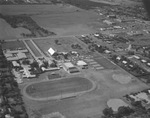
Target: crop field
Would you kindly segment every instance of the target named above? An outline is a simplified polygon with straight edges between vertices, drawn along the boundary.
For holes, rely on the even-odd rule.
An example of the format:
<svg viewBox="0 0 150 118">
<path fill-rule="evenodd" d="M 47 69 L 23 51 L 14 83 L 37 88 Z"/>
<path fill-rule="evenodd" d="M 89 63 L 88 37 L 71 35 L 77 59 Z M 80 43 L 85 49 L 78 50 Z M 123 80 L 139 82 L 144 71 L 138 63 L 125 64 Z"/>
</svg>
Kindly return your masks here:
<svg viewBox="0 0 150 118">
<path fill-rule="evenodd" d="M 41 98 L 57 96 L 62 94 L 62 95 L 64 94 L 75 93 L 88 90 L 92 88 L 92 83 L 87 79 L 79 77 L 72 77 L 74 78 L 69 78 L 52 81 L 39 83 L 32 84 L 27 87 L 26 91 L 28 95 L 34 98 Z"/>
<path fill-rule="evenodd" d="M 6 49 L 13 49 L 22 48 L 26 48 L 26 47 L 22 41 L 9 41 L 7 42 L 2 44 L 2 48 L 3 50 Z"/>
<path fill-rule="evenodd" d="M 72 10 L 72 8 L 70 8 L 70 12 L 58 13 L 47 14 L 35 15 L 31 17 L 41 26 L 54 32 L 59 35 L 69 35 L 86 34 L 91 33 L 95 31 L 92 27 L 93 24 L 98 24 L 98 22 L 96 21 L 98 18 L 96 14 L 89 11 L 89 12 L 82 10 L 77 12 L 77 11 Z"/>
<path fill-rule="evenodd" d="M 58 5 L 1 5 L 0 8 L 0 13 L 2 13 L 8 15 L 14 15 L 25 14 L 34 15 L 38 15 L 42 14 L 40 15 L 44 14 L 42 15 L 47 14 L 60 14 L 64 12 L 70 12 L 70 8 L 71 9 L 75 11 L 76 9 L 75 7 L 71 7 L 71 8 L 66 6 Z"/>
<path fill-rule="evenodd" d="M 101 24 L 97 20 L 99 16 L 95 13 L 90 11 L 86 11 L 69 5 L 62 5 L 58 4 L 60 5 L 29 5 L 31 6 L 25 5 L 2 5 L 0 8 L 1 9 L 0 12 L 1 13 L 5 15 L 18 15 L 25 14 L 30 16 L 39 26 L 44 28 L 57 34 L 58 35 L 71 35 L 86 34 L 95 32 L 95 30 L 93 27 L 94 24 L 95 26 Z"/>
<path fill-rule="evenodd" d="M 3 39 L 7 40 L 14 39 L 22 37 L 21 34 L 24 33 L 29 33 L 31 32 L 26 29 L 22 28 L 13 28 L 6 22 L 2 19 L 0 19 L 0 40 L 4 40 Z"/>
<path fill-rule="evenodd" d="M 39 48 L 45 53 L 47 53 L 49 48 L 52 47 L 52 48 L 61 52 L 77 51 L 78 52 L 81 54 L 86 54 L 88 50 L 85 46 L 85 44 L 81 42 L 77 39 L 74 37 L 61 37 L 63 38 L 58 38 L 44 39 L 34 40 L 34 41 Z M 71 45 L 73 44 L 78 44 L 83 48 L 81 49 L 72 49 Z M 55 40 L 58 40 L 60 44 L 61 45 L 57 45 L 55 42 Z"/>
<path fill-rule="evenodd" d="M 27 40 L 25 41 L 29 47 L 36 57 L 40 57 L 41 55 L 41 54 L 32 43 L 30 40 Z"/>
</svg>

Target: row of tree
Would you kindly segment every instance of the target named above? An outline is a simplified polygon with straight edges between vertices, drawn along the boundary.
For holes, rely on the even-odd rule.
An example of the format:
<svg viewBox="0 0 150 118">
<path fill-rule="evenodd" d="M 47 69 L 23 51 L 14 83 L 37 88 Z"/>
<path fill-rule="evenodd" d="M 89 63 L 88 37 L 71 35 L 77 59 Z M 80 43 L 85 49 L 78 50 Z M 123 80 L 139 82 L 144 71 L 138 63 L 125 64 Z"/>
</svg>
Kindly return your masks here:
<svg viewBox="0 0 150 118">
<path fill-rule="evenodd" d="M 1 100 L 0 105 L 0 118 L 10 117 L 13 118 L 28 118 L 28 115 L 24 106 L 24 104 L 21 93 L 20 92 L 20 88 L 19 90 L 18 83 L 14 80 L 14 76 L 11 72 L 10 63 L 8 62 L 7 61 L 4 55 L 3 54 L 2 49 L 0 49 L 0 74 L 1 72 L 0 77 L 0 102 Z"/>
<path fill-rule="evenodd" d="M 31 33 L 27 33 L 27 34 L 25 33 L 20 34 L 25 37 L 33 37 L 40 36 L 44 37 L 42 36 L 47 36 L 56 35 L 55 33 L 41 27 L 29 16 L 25 14 L 19 15 L 6 15 L 0 14 L 0 18 L 3 18 L 7 23 L 11 25 L 11 27 L 15 28 L 22 27 L 29 30 Z"/>
<path fill-rule="evenodd" d="M 103 114 L 101 118 L 150 118 L 150 108 L 146 109 L 145 106 L 144 108 L 141 101 L 132 101 L 131 104 L 132 107 L 127 107 L 123 106 L 119 107 L 117 112 L 115 112 L 111 109 L 113 108 L 106 108 L 103 110 Z"/>
<path fill-rule="evenodd" d="M 111 109 L 113 108 L 106 108 L 103 110 L 103 114 L 102 118 L 122 118 L 126 116 L 128 116 L 134 113 L 134 110 L 129 107 L 128 107 L 123 106 L 119 107 L 117 112 L 116 113 Z"/>
</svg>

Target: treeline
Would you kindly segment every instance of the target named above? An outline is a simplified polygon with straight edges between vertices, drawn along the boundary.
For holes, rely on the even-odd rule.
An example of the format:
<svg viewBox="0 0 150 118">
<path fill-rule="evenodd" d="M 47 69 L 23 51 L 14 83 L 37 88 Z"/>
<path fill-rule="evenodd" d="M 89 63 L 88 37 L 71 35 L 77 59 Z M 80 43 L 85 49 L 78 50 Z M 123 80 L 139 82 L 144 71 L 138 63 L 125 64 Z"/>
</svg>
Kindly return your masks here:
<svg viewBox="0 0 150 118">
<path fill-rule="evenodd" d="M 0 78 L 0 118 L 28 118 L 28 115 L 26 111 L 25 107 L 20 90 L 18 84 L 14 78 L 14 75 L 12 73 L 11 66 L 10 62 L 7 61 L 3 53 L 1 46 L 0 47 Z"/>
<path fill-rule="evenodd" d="M 56 35 L 55 33 L 47 30 L 41 27 L 29 16 L 25 14 L 19 15 L 6 15 L 0 14 L 0 18 L 4 19 L 7 23 L 11 25 L 12 28 L 16 28 L 21 27 L 27 29 L 32 33 L 30 34 L 28 34 L 22 33 L 23 38 L 24 37 L 40 37 L 38 36 L 43 37 L 54 35 Z"/>
<path fill-rule="evenodd" d="M 26 1 L 28 0 L 24 1 L 26 0 L 6 0 L 8 1 L 4 0 L 0 0 L 0 5 L 7 5 L 20 4 L 24 5 L 28 4 L 26 5 L 31 4 L 54 4 L 61 3 L 61 0 L 49 0 L 45 1 L 41 0 L 33 0 L 29 2 Z"/>
<path fill-rule="evenodd" d="M 0 5 L 8 5 L 6 4 L 10 5 L 8 4 L 13 4 L 13 2 L 4 0 L 0 0 Z"/>
<path fill-rule="evenodd" d="M 111 5 L 103 3 L 100 3 L 88 0 L 62 0 L 63 2 L 64 3 L 72 5 L 80 8 L 83 9 L 89 10 L 95 8 L 100 7 L 107 6 L 111 7 Z"/>
</svg>

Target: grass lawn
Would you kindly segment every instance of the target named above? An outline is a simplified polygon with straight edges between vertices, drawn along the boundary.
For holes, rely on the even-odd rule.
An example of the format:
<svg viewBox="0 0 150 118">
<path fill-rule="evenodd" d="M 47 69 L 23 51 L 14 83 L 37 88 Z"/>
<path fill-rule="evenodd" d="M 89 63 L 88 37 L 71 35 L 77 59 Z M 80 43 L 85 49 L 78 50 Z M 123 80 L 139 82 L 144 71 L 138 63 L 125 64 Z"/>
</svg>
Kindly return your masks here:
<svg viewBox="0 0 150 118">
<path fill-rule="evenodd" d="M 86 48 L 85 44 L 81 42 L 77 39 L 74 37 L 63 37 L 61 38 L 54 38 L 44 39 L 34 40 L 34 41 L 39 48 L 45 53 L 49 51 L 47 50 L 51 47 L 56 50 L 62 52 L 76 51 L 80 53 L 80 54 L 84 54 L 86 53 L 88 49 Z M 78 44 L 83 48 L 81 49 L 72 49 L 71 45 L 73 44 Z M 55 40 L 58 40 L 59 41 L 61 45 L 59 45 L 55 44 Z"/>
<path fill-rule="evenodd" d="M 118 67 L 106 59 L 104 58 L 95 58 L 97 59 L 93 59 L 100 64 L 102 66 L 107 69 L 114 69 L 118 68 Z"/>
<path fill-rule="evenodd" d="M 25 103 L 26 104 L 29 115 L 32 114 L 32 110 L 38 110 L 40 114 L 48 114 L 54 112 L 59 112 L 61 113 L 68 118 L 85 118 L 89 117 L 94 118 L 98 118 L 101 116 L 103 109 L 107 107 L 107 101 L 112 98 L 117 99 L 121 98 L 123 96 L 132 92 L 140 91 L 146 88 L 148 88 L 148 86 L 141 82 L 136 80 L 131 82 L 132 83 L 125 84 L 121 84 L 112 79 L 112 76 L 114 73 L 112 70 L 105 70 L 97 72 L 93 71 L 89 70 L 91 71 L 85 72 L 84 78 L 88 78 L 95 82 L 97 86 L 93 91 L 84 94 L 80 96 L 74 97 L 76 98 L 71 98 L 60 100 L 55 100 L 39 101 L 28 99 L 28 98 L 24 96 L 23 98 Z M 35 84 L 37 90 L 39 90 L 34 93 L 30 95 L 39 95 L 42 97 L 47 96 L 47 94 L 56 95 L 56 94 L 60 94 L 60 90 L 68 92 L 71 92 L 68 90 L 74 91 L 74 88 L 77 88 L 78 91 L 85 89 L 86 89 L 86 87 L 84 83 L 89 83 L 86 79 L 78 78 L 73 79 L 73 83 L 68 81 L 72 79 L 73 78 L 69 78 L 67 83 L 58 81 L 55 85 L 52 85 L 53 82 L 49 84 L 50 83 L 44 82 L 46 83 L 41 83 Z M 124 73 L 121 69 L 118 73 Z M 48 91 L 50 91 L 50 93 L 45 93 Z M 51 89 L 47 90 L 47 87 Z M 51 93 L 52 91 L 55 93 Z M 65 80 L 60 80 L 62 81 L 66 80 L 64 79 Z M 117 69 L 115 72 L 116 73 Z M 74 87 L 73 89 L 72 86 Z M 46 91 L 46 92 L 42 92 L 45 91 Z"/>
</svg>

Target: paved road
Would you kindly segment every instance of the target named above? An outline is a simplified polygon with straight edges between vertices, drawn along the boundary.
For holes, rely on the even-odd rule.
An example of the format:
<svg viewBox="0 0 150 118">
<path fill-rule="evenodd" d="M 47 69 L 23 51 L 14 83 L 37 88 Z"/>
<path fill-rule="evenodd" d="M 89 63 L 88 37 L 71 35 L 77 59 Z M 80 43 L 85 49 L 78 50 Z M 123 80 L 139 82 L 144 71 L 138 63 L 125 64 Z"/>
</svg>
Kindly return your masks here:
<svg viewBox="0 0 150 118">
<path fill-rule="evenodd" d="M 8 41 L 16 41 L 21 40 L 19 41 L 24 40 L 32 40 L 30 39 L 35 40 L 45 39 L 52 38 L 59 38 L 68 37 L 72 37 L 84 35 L 90 35 L 88 34 L 81 34 L 79 35 L 71 35 L 61 36 L 57 35 L 53 36 L 42 37 L 30 38 L 17 38 L 8 40 L 4 40 L 7 42 Z"/>
</svg>

